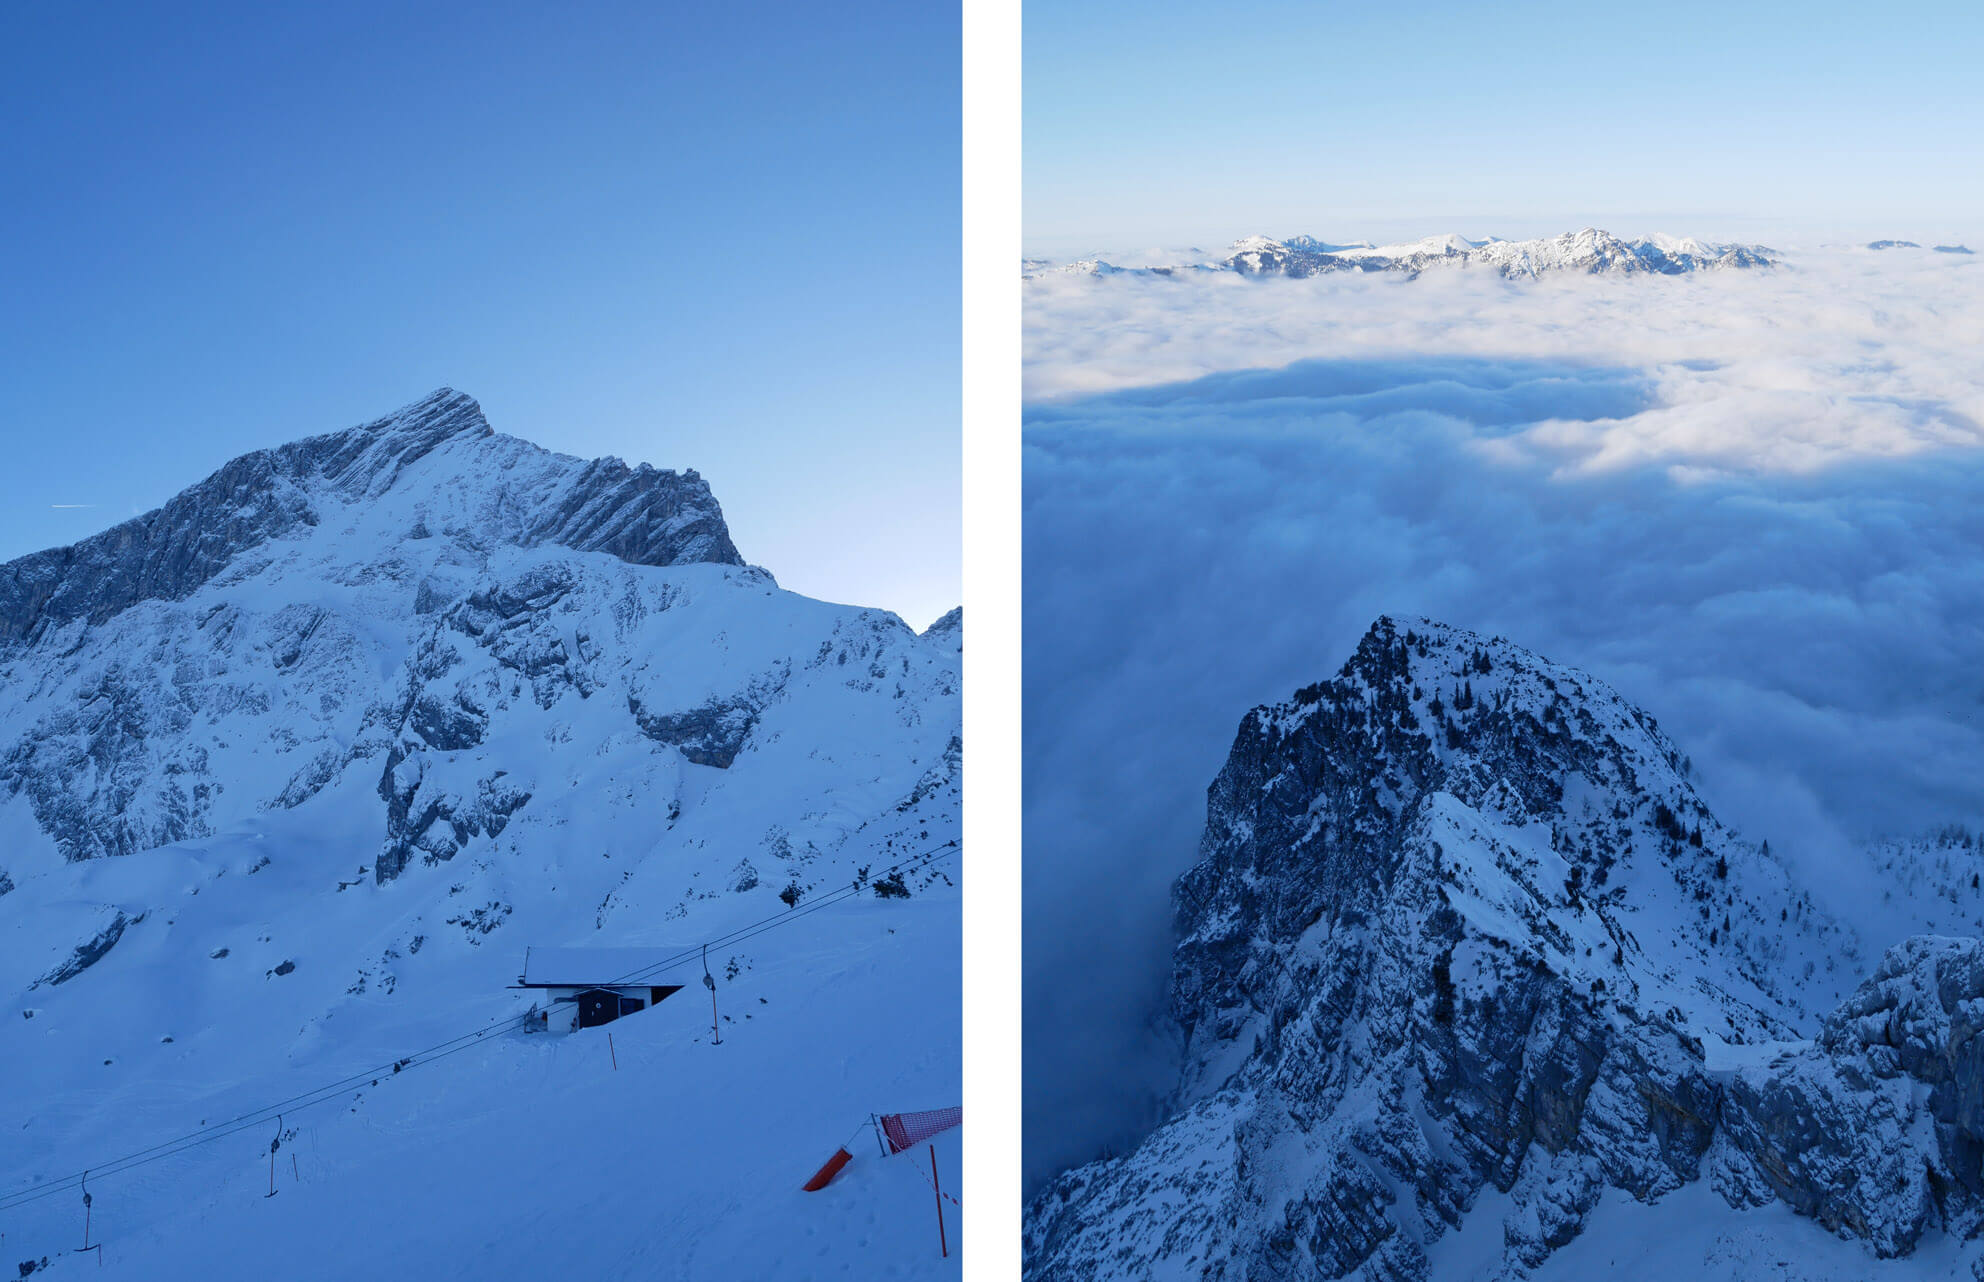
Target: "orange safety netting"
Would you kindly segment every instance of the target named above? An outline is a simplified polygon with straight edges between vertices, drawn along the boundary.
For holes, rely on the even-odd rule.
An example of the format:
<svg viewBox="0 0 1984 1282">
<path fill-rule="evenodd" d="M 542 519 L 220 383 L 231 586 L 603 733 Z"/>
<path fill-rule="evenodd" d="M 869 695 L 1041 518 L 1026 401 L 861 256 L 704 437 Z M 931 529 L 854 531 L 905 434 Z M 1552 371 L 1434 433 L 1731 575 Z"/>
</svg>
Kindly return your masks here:
<svg viewBox="0 0 1984 1282">
<path fill-rule="evenodd" d="M 890 1153 L 898 1153 L 943 1131 L 961 1124 L 961 1105 L 937 1110 L 880 1115 L 878 1121 Z"/>
</svg>

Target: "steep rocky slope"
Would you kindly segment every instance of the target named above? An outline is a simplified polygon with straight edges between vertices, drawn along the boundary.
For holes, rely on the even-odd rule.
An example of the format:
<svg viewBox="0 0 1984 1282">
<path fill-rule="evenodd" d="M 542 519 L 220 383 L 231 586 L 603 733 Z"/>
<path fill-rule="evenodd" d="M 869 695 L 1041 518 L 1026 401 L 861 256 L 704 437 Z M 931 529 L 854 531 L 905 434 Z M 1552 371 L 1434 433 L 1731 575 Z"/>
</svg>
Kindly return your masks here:
<svg viewBox="0 0 1984 1282">
<path fill-rule="evenodd" d="M 1130 1154 L 1067 1172 L 1031 1204 L 1026 1235 L 1030 1277 L 1429 1278 L 1444 1239 L 1491 1213 L 1501 1224 L 1488 1276 L 1531 1277 L 1577 1236 L 1606 1193 L 1652 1203 L 1702 1180 L 1732 1209 L 1781 1202 L 1886 1258 L 1912 1252 L 1931 1231 L 1968 1237 L 1984 1207 L 1978 1164 L 1984 1072 L 1974 1045 L 1984 1001 L 1984 952 L 1974 939 L 1914 938 L 1877 961 L 1861 957 L 1856 934 L 1821 911 L 1767 847 L 1750 845 L 1709 813 L 1685 760 L 1649 717 L 1597 681 L 1508 644 L 1421 620 L 1379 620 L 1338 676 L 1247 716 L 1210 795 L 1200 861 L 1179 883 L 1171 1006 L 1187 1047 L 1172 1116 Z M 1892 857 L 1935 876 L 1931 854 L 1896 850 Z"/>
</svg>

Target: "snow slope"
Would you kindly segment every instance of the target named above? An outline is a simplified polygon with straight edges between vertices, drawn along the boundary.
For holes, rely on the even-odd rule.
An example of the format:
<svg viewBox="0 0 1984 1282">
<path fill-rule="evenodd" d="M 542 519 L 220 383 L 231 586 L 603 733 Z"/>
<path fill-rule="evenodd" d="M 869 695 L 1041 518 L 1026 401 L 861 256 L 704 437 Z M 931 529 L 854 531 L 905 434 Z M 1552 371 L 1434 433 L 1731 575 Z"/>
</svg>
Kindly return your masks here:
<svg viewBox="0 0 1984 1282">
<path fill-rule="evenodd" d="M 666 472 L 566 459 L 490 432 L 471 400 L 446 391 L 380 422 L 240 461 L 137 524 L 112 544 L 0 566 L 0 583 L 59 585 L 20 593 L 0 655 L 0 1087 L 23 1108 L 0 1152 L 0 1264 L 48 1258 L 52 1275 L 82 1269 L 79 1170 L 207 1126 L 219 1139 L 89 1183 L 104 1274 L 148 1278 L 285 1276 L 939 1277 L 933 1192 L 906 1155 L 881 1162 L 865 1130 L 866 1115 L 958 1102 L 958 615 L 919 636 L 892 615 L 795 597 L 738 558 L 707 489 Z M 528 946 L 643 946 L 719 939 L 755 922 L 769 928 L 710 951 L 724 1040 L 713 1046 L 699 959 L 656 981 L 691 986 L 611 1028 L 555 1037 L 525 1021 L 393 1074 L 401 1056 L 527 1012 L 515 982 Z M 284 1118 L 275 1199 L 265 1198 L 273 1119 L 228 1135 L 225 1120 L 357 1073 L 351 1088 Z M 822 1194 L 797 1189 L 856 1126 L 858 1161 Z"/>
<path fill-rule="evenodd" d="M 1962 1246 L 1947 1239 L 1936 1240 L 1907 1262 L 1872 1261 L 1863 1245 L 1824 1233 L 1783 1206 L 1765 1206 L 1733 1216 L 1719 1195 L 1703 1184 L 1691 1184 L 1650 1205 L 1617 1193 L 1606 1193 L 1589 1217 L 1584 1233 L 1558 1250 L 1543 1266 L 1527 1275 L 1536 1282 L 1576 1282 L 1599 1278 L 1687 1278 L 1705 1282 L 1863 1282 L 1872 1275 L 1974 1282 Z M 1510 1208 L 1508 1195 L 1489 1194 L 1480 1201 L 1463 1228 L 1429 1250 L 1429 1273 L 1445 1282 L 1504 1282 L 1502 1221 Z"/>
</svg>

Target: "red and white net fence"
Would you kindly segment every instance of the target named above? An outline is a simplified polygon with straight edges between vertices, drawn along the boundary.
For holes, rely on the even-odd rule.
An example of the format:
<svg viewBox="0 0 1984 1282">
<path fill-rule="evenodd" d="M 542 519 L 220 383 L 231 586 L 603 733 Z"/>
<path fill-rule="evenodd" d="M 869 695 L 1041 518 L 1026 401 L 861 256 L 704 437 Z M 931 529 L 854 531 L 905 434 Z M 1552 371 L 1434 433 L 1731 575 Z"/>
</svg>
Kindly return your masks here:
<svg viewBox="0 0 1984 1282">
<path fill-rule="evenodd" d="M 962 1110 L 960 1105 L 942 1109 L 879 1115 L 877 1120 L 890 1154 L 900 1153 L 929 1138 L 961 1124 Z"/>
</svg>

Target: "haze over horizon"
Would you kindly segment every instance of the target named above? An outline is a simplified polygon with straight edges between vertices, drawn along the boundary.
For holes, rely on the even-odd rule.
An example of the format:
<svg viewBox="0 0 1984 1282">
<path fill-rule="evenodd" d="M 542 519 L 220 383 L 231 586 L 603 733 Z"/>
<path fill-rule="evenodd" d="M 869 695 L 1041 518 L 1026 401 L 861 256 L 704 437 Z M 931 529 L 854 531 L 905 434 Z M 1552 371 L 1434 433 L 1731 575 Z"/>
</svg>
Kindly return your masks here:
<svg viewBox="0 0 1984 1282">
<path fill-rule="evenodd" d="M 1984 46 L 1984 15 L 1973 7 L 1932 0 L 1891 5 L 1875 23 L 1857 6 L 1765 3 L 1734 11 L 1695 0 L 1666 7 L 1656 28 L 1636 9 L 1524 0 L 1483 21 L 1475 8 L 1446 2 L 1372 11 L 1276 2 L 1251 12 L 1244 32 L 1212 29 L 1197 6 L 1165 0 L 1124 23 L 1118 7 L 1089 0 L 1030 13 L 1025 33 L 1025 252 L 1080 253 L 1129 246 L 1223 245 L 1244 234 L 1311 234 L 1326 239 L 1410 239 L 1449 232 L 1516 239 L 1597 226 L 1625 236 L 1659 231 L 1722 240 L 1789 228 L 1817 238 L 1977 238 L 1984 201 L 1984 111 L 1966 86 Z M 1222 57 L 1226 40 L 1248 35 L 1245 58 Z"/>
</svg>

